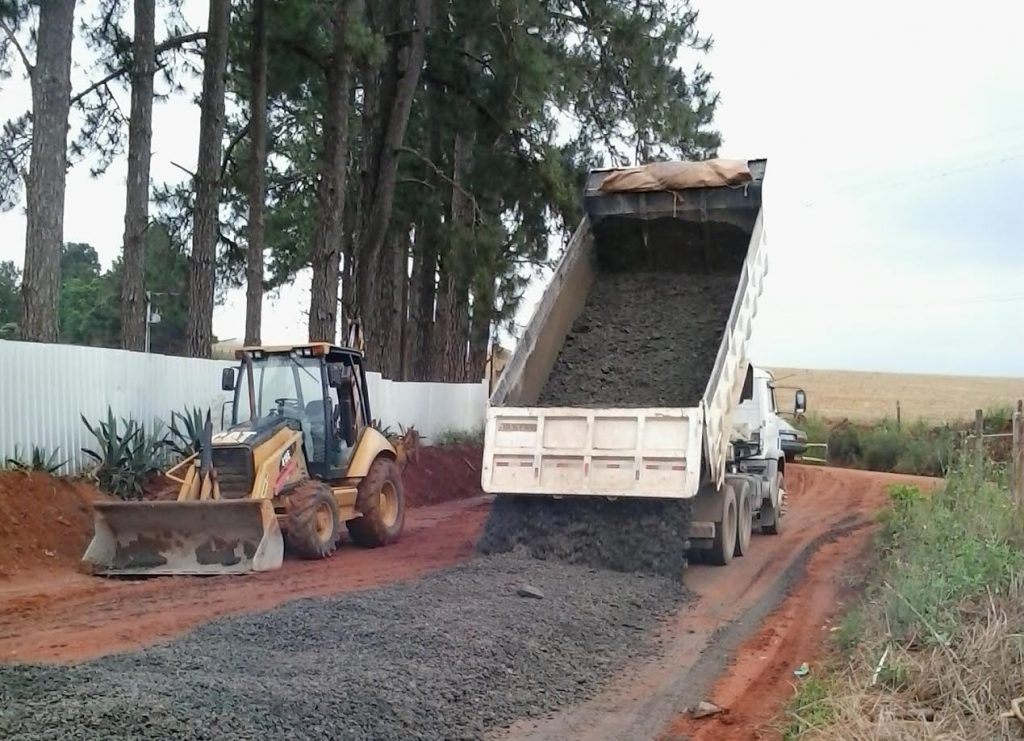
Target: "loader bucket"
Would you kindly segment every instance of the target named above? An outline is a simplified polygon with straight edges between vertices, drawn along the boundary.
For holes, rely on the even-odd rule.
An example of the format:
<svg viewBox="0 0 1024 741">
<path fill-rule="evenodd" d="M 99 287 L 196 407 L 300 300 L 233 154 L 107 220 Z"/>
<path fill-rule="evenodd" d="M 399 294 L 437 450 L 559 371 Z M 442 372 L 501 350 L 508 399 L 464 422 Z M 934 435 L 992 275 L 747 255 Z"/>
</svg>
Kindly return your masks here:
<svg viewBox="0 0 1024 741">
<path fill-rule="evenodd" d="M 283 559 L 283 538 L 270 500 L 241 499 L 205 501 L 95 502 L 95 534 L 82 559 L 93 573 L 109 575 L 160 575 L 183 574 L 206 575 L 274 570 L 281 567 Z"/>
</svg>

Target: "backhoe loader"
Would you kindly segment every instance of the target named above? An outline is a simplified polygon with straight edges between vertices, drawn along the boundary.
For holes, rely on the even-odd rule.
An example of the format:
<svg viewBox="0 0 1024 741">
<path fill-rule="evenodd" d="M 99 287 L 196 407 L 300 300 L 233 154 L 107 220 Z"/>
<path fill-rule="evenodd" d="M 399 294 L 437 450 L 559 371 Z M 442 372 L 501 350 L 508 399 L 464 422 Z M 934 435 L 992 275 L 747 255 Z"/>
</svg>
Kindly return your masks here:
<svg viewBox="0 0 1024 741">
<path fill-rule="evenodd" d="M 222 389 L 234 393 L 229 429 L 214 435 L 208 420 L 199 452 L 165 474 L 180 486 L 174 501 L 108 502 L 95 504 L 95 534 L 82 559 L 91 573 L 109 575 L 213 574 L 274 570 L 281 567 L 285 546 L 303 558 L 322 559 L 334 553 L 344 522 L 354 543 L 371 548 L 396 543 L 403 529 L 405 512 L 402 470 L 417 437 L 414 430 L 393 442 L 373 427 L 362 349 L 315 342 L 300 345 L 245 347 L 236 353 L 241 366 L 223 370 Z"/>
</svg>

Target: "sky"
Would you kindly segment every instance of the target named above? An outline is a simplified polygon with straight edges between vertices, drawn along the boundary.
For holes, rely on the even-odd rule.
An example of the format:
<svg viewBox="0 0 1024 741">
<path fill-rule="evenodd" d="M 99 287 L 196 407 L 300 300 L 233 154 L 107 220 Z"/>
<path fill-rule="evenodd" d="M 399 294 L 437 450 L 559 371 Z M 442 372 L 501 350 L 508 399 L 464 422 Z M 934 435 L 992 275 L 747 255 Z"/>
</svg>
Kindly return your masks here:
<svg viewBox="0 0 1024 741">
<path fill-rule="evenodd" d="M 1024 67 L 1019 58 L 1019 29 L 1024 21 L 1024 6 L 997 0 L 977 0 L 971 3 L 864 0 L 856 4 L 820 3 L 813 0 L 695 0 L 701 30 L 714 38 L 713 50 L 702 59 L 722 97 L 715 121 L 724 138 L 721 157 L 768 158 L 763 198 L 769 270 L 752 337 L 751 358 L 760 365 L 906 372 L 1022 376 L 1024 369 L 1020 316 L 1024 313 L 1024 251 L 1017 222 L 1024 184 Z M 122 236 L 125 166 L 122 160 L 97 180 L 81 165 L 68 174 L 64 240 L 92 243 L 106 266 L 118 255 Z M 177 163 L 194 168 L 199 112 L 187 96 L 157 104 L 154 116 L 153 182 L 181 180 Z M 309 271 L 265 301 L 264 340 L 285 342 L 305 334 Z M 0 259 L 23 260 L 25 224 L 22 207 L 0 215 Z M 244 292 L 233 291 L 215 313 L 214 334 L 223 339 L 240 336 L 244 327 Z M 14 78 L 0 83 L 0 112 L 14 115 L 29 106 L 28 84 Z M 540 280 L 531 286 L 517 321 L 524 325 L 545 285 Z M 205 26 L 205 2 L 186 2 L 186 14 L 196 27 Z M 76 90 L 88 79 L 84 69 L 73 72 Z M 77 43 L 74 56 L 84 61 L 88 53 Z"/>
</svg>

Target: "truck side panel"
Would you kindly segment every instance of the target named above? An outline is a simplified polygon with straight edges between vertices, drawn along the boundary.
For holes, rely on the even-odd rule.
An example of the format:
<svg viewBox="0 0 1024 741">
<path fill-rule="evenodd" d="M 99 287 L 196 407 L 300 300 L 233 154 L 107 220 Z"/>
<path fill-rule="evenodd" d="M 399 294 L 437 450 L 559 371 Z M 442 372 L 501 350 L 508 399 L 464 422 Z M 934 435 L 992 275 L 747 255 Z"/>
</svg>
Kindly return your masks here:
<svg viewBox="0 0 1024 741">
<path fill-rule="evenodd" d="M 764 248 L 762 216 L 759 212 L 754 228 L 727 326 L 703 400 L 706 424 L 704 445 L 712 478 L 719 487 L 723 482 L 730 438 L 732 415 L 738 402 L 749 364 L 747 350 L 758 299 L 763 289 L 763 282 L 767 272 L 767 252 Z"/>
<path fill-rule="evenodd" d="M 577 228 L 542 297 L 497 384 L 490 400 L 492 406 L 524 405 L 534 403 L 538 399 L 573 323 L 582 311 L 594 281 L 595 271 L 589 222 L 585 217 Z"/>
</svg>

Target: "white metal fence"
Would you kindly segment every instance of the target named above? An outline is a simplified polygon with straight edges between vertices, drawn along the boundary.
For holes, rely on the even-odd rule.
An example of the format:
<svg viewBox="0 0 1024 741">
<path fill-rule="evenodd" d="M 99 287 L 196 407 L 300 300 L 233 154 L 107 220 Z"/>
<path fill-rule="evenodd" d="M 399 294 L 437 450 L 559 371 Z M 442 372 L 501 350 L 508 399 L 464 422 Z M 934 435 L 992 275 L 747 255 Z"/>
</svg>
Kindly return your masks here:
<svg viewBox="0 0 1024 741">
<path fill-rule="evenodd" d="M 234 366 L 232 361 L 192 359 L 98 348 L 5 341 L 0 341 L 0 465 L 17 452 L 27 458 L 35 445 L 49 453 L 59 448 L 61 460 L 68 459 L 71 469 L 86 463 L 81 448 L 92 446 L 94 441 L 80 419 L 82 415 L 92 423 L 106 417 L 108 406 L 117 418 L 134 418 L 150 427 L 158 420 L 169 424 L 171 412 L 194 407 L 211 408 L 215 426 L 220 423 L 222 407 L 230 395 L 220 390 L 221 369 Z M 487 396 L 487 383 L 463 384 L 393 382 L 371 372 L 369 380 L 373 416 L 397 432 L 399 424 L 416 426 L 428 444 L 445 430 L 469 430 L 483 427 Z"/>
</svg>

